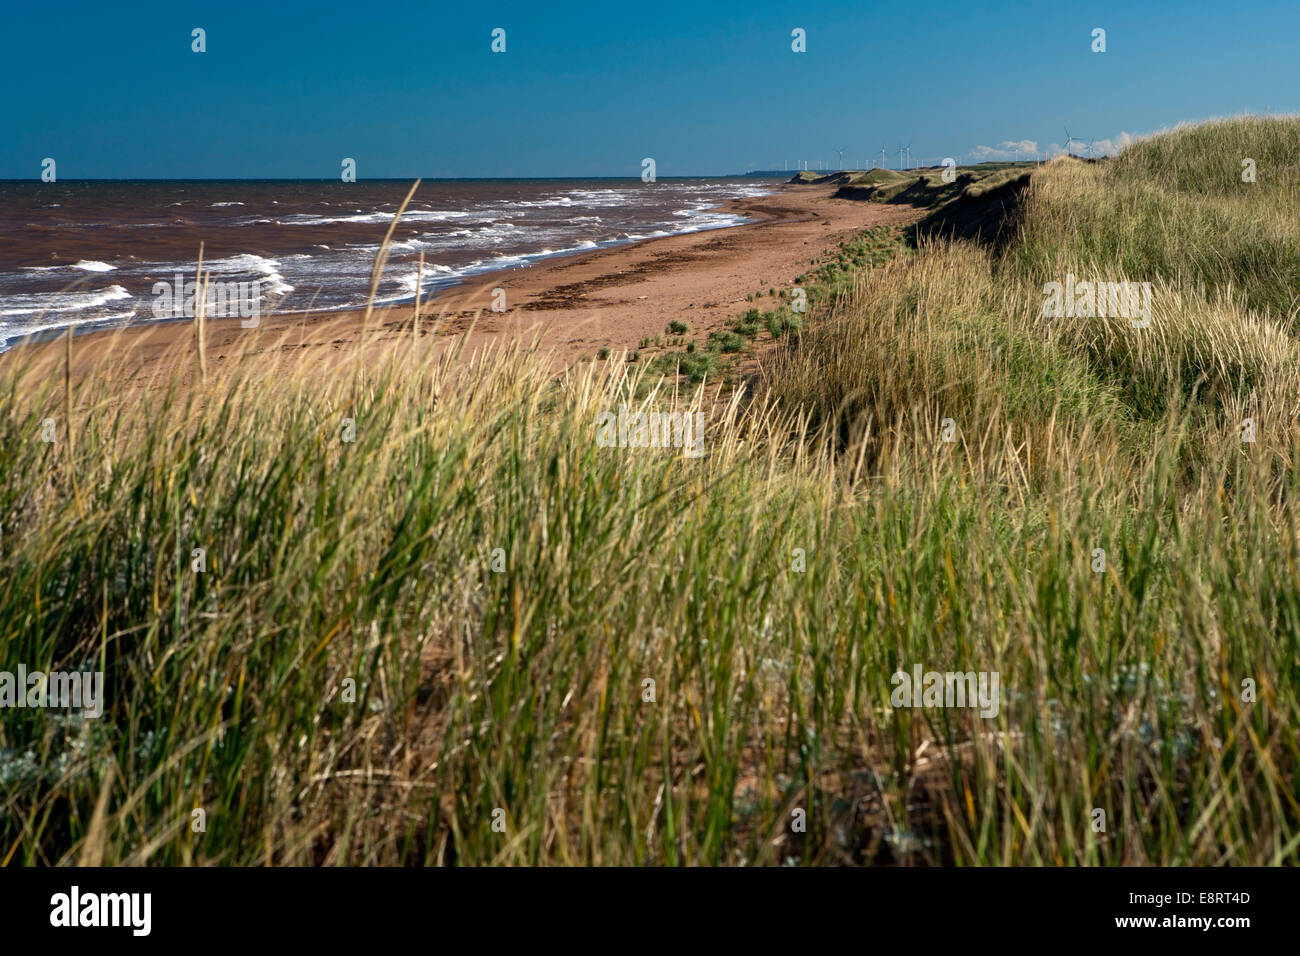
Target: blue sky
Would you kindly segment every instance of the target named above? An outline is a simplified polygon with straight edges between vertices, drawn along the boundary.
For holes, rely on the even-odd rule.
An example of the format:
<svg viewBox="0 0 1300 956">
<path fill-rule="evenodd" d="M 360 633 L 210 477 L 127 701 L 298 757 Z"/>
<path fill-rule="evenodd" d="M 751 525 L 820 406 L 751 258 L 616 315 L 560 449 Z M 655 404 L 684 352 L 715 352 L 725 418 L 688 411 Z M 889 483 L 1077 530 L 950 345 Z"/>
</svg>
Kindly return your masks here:
<svg viewBox="0 0 1300 956">
<path fill-rule="evenodd" d="M 1 35 L 0 178 L 38 179 L 43 157 L 55 157 L 60 178 L 336 177 L 343 157 L 355 157 L 360 179 L 394 177 L 639 175 L 642 157 L 655 157 L 658 176 L 718 174 L 805 160 L 833 162 L 841 146 L 847 168 L 910 143 L 915 159 L 997 157 L 1004 143 L 1025 142 L 1046 153 L 1071 136 L 1105 145 L 1188 120 L 1247 112 L 1300 110 L 1299 3 L 1142 3 L 675 2 L 377 3 L 235 3 L 11 3 Z M 207 30 L 207 53 L 190 52 L 193 27 Z M 1093 28 L 1106 29 L 1107 53 L 1090 52 Z M 807 53 L 791 52 L 791 29 L 807 31 Z M 491 53 L 491 30 L 506 29 L 506 53 Z"/>
</svg>

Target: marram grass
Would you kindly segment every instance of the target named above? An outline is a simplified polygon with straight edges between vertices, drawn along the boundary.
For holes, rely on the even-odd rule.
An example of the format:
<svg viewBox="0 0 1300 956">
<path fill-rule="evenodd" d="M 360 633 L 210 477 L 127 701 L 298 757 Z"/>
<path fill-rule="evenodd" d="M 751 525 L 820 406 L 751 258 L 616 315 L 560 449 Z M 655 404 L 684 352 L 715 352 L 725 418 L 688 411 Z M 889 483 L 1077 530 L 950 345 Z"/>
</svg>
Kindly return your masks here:
<svg viewBox="0 0 1300 956">
<path fill-rule="evenodd" d="M 1018 237 L 999 259 L 970 245 L 936 245 L 864 266 L 816 303 L 806 329 L 785 338 L 746 391 L 675 385 L 617 354 L 556 376 L 523 347 L 459 362 L 410 337 L 348 357 L 329 375 L 307 363 L 269 371 L 251 358 L 214 367 L 207 380 L 123 393 L 111 367 L 73 382 L 32 380 L 20 357 L 0 363 L 0 656 L 6 669 L 102 668 L 108 684 L 103 718 L 89 721 L 39 709 L 8 710 L 0 727 L 0 861 L 30 864 L 843 864 L 1198 865 L 1295 863 L 1299 857 L 1300 543 L 1291 505 L 1299 488 L 1294 331 L 1278 273 L 1185 272 L 1135 271 L 1141 263 L 1218 261 L 1173 233 L 1089 247 L 1088 229 L 1124 230 L 1121 201 L 1107 212 L 1077 198 L 1114 195 L 1137 159 L 1091 166 L 1063 160 L 1034 173 Z M 1152 334 L 1143 340 L 1114 320 L 1043 320 L 1040 286 L 1068 270 L 1157 283 Z M 598 447 L 596 417 L 620 406 L 703 411 L 709 423 L 702 459 L 671 449 Z M 995 718 L 968 708 L 893 708 L 891 675 L 924 670 L 997 672 L 1003 693 Z M 1191 203 L 1193 154 L 1181 152 L 1179 171 L 1142 194 L 1144 202 Z M 1241 442 L 1239 421 L 1256 417 L 1257 441 Z M 39 440 L 46 417 L 59 423 L 54 444 Z M 193 549 L 204 548 L 207 571 L 192 571 Z"/>
</svg>

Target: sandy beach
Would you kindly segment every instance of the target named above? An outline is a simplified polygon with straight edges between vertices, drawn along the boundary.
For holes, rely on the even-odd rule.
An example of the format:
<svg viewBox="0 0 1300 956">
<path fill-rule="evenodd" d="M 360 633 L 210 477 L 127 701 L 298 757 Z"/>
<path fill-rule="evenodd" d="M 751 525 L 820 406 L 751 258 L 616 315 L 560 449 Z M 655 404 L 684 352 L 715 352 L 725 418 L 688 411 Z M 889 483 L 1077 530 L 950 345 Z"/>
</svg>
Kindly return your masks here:
<svg viewBox="0 0 1300 956">
<path fill-rule="evenodd" d="M 910 207 L 830 198 L 836 187 L 784 185 L 768 196 L 729 202 L 725 208 L 753 220 L 746 225 L 648 240 L 484 274 L 421 304 L 420 334 L 453 344 L 469 331 L 463 356 L 509 341 L 536 342 L 558 370 L 601 350 L 635 349 L 644 338 L 662 334 L 669 320 L 686 321 L 695 335 L 722 327 L 745 307 L 746 295 L 773 287 L 789 287 L 814 259 L 863 228 L 912 221 L 919 213 Z M 264 316 L 257 329 L 243 329 L 235 318 L 207 322 L 204 347 L 210 372 L 239 356 L 300 361 L 306 349 L 327 356 L 357 342 L 367 328 L 366 341 L 379 345 L 412 332 L 415 307 L 406 304 L 374 310 L 367 325 L 363 310 Z M 186 376 L 197 370 L 194 322 L 186 320 L 74 335 L 72 347 L 74 377 L 110 358 L 121 369 L 126 385 L 168 378 L 173 370 Z M 38 368 L 64 359 L 62 339 L 18 347 L 0 357 L 0 361 L 33 360 Z M 493 289 L 504 289 L 506 312 L 492 312 Z"/>
</svg>

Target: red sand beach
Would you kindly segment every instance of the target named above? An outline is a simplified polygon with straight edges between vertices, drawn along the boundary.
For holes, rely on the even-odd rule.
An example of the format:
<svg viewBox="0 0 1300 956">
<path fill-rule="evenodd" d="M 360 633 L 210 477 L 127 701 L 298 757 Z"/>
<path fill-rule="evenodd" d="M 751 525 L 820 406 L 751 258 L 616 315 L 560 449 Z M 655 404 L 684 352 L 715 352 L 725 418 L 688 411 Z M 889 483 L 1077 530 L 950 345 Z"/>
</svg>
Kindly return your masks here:
<svg viewBox="0 0 1300 956">
<path fill-rule="evenodd" d="M 773 287 L 789 287 L 815 258 L 865 227 L 908 222 L 918 215 L 914 208 L 831 198 L 834 186 L 787 186 L 766 197 L 733 201 L 725 208 L 754 220 L 747 225 L 649 240 L 485 274 L 448 290 L 421 306 L 421 335 L 436 335 L 452 344 L 469 330 L 464 356 L 507 340 L 536 341 L 558 369 L 601 350 L 635 349 L 643 338 L 662 334 L 669 320 L 687 321 L 694 335 L 720 328 L 745 307 L 746 295 Z M 238 355 L 268 358 L 292 353 L 296 362 L 305 348 L 328 355 L 358 340 L 363 331 L 364 311 L 265 316 L 256 329 L 243 329 L 235 318 L 207 322 L 204 348 L 211 371 Z M 180 321 L 75 335 L 72 347 L 74 377 L 110 356 L 131 384 L 197 371 L 194 322 Z M 404 305 L 375 310 L 369 321 L 368 340 L 381 344 L 411 333 L 414 308 Z M 63 361 L 65 344 L 60 340 L 10 350 L 0 360 L 31 359 L 40 364 Z M 507 312 L 490 311 L 495 288 L 505 289 Z"/>
</svg>

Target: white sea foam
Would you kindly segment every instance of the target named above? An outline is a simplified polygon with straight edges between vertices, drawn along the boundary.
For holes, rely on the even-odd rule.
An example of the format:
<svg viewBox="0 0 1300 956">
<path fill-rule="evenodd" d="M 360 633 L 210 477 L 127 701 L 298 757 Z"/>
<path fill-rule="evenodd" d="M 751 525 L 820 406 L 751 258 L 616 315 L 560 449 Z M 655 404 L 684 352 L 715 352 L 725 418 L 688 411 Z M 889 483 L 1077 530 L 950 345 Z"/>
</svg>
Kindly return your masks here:
<svg viewBox="0 0 1300 956">
<path fill-rule="evenodd" d="M 281 221 L 283 225 L 306 226 L 315 226 L 339 223 L 386 223 L 392 221 L 394 213 L 386 212 L 376 212 L 366 213 L 358 211 L 356 215 L 333 217 L 325 217 L 308 214 L 295 214 L 284 217 Z M 403 214 L 402 221 L 441 221 L 470 217 L 471 213 L 463 211 L 445 210 L 429 211 L 409 210 Z"/>
<path fill-rule="evenodd" d="M 235 275 L 243 273 L 255 273 L 259 275 L 264 293 L 272 295 L 281 295 L 294 291 L 294 286 L 286 282 L 284 276 L 279 272 L 280 262 L 254 254 L 245 254 L 212 260 L 204 265 L 216 275 Z"/>
<path fill-rule="evenodd" d="M 107 289 L 91 292 L 69 293 L 39 293 L 10 295 L 5 297 L 0 312 L 0 316 L 37 315 L 48 313 L 65 313 L 90 310 L 114 301 L 131 298 L 131 294 L 120 285 L 111 285 Z"/>
</svg>

